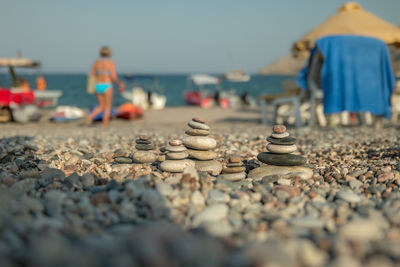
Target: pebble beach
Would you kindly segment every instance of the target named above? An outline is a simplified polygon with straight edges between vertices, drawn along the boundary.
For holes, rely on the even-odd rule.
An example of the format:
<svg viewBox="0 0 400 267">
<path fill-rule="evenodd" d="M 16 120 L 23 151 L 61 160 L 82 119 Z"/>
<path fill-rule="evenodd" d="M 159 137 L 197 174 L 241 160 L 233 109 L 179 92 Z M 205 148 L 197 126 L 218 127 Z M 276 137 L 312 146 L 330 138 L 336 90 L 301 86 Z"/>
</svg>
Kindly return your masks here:
<svg viewBox="0 0 400 267">
<path fill-rule="evenodd" d="M 296 139 L 297 151 L 292 153 L 306 159 L 301 168 L 307 169 L 307 175 L 296 172 L 250 176 L 265 165 L 258 156 L 266 151 L 273 125 L 265 126 L 259 124 L 260 114 L 258 110 L 208 109 L 184 107 L 147 112 L 144 118 L 136 121 L 111 121 L 110 128 L 102 129 L 100 124 L 85 126 L 78 122 L 58 124 L 49 122 L 0 125 L 0 266 L 230 266 L 400 266 L 400 131 L 388 123 L 380 130 L 365 126 L 299 129 L 288 127 L 287 132 Z M 160 165 L 167 160 L 186 161 L 186 156 L 197 152 L 184 149 L 186 133 L 191 118 L 202 118 L 209 128 L 208 140 L 215 140 L 216 146 L 201 155 L 210 155 L 218 171 L 197 171 L 191 163 L 180 172 L 163 171 Z M 152 162 L 136 163 L 137 149 L 151 153 Z M 164 148 L 169 146 L 184 147 L 175 151 L 180 154 L 168 158 Z M 239 171 L 233 176 L 230 170 Z M 233 180 L 226 177 L 239 177 Z"/>
</svg>

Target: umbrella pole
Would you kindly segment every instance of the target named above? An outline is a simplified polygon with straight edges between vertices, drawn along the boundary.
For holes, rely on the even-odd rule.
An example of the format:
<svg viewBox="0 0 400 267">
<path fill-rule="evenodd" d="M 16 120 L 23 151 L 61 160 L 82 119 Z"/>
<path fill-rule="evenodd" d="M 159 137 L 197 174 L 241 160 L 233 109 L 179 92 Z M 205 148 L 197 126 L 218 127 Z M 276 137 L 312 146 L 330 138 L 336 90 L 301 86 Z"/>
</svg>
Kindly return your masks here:
<svg viewBox="0 0 400 267">
<path fill-rule="evenodd" d="M 18 83 L 16 75 L 12 66 L 9 66 L 9 70 L 10 74 L 12 77 L 13 87 L 18 87 Z"/>
</svg>

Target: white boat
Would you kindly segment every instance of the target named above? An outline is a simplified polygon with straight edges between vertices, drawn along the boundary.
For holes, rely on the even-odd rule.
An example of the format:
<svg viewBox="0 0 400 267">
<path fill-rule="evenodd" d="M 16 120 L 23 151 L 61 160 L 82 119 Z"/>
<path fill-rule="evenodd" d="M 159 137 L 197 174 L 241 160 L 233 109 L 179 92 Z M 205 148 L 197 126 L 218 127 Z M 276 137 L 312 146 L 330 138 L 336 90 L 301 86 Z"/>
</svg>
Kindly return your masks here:
<svg viewBox="0 0 400 267">
<path fill-rule="evenodd" d="M 232 82 L 246 82 L 250 81 L 251 77 L 242 70 L 230 70 L 232 71 L 228 71 L 224 76 L 225 79 Z"/>
<path fill-rule="evenodd" d="M 125 99 L 130 100 L 134 105 L 143 109 L 150 109 L 159 110 L 164 109 L 167 101 L 166 97 L 163 93 L 163 89 L 159 83 L 157 77 L 149 75 L 125 75 L 124 77 L 129 83 L 129 85 L 133 87 L 131 91 L 124 92 L 122 95 Z"/>
</svg>

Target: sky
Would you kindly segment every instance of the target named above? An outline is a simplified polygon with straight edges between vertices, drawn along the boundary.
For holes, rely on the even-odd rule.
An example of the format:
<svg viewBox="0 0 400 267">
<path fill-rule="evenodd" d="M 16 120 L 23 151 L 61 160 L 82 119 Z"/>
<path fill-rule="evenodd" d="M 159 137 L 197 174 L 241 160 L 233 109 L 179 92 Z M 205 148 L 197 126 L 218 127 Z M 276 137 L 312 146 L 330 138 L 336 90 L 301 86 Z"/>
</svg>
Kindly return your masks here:
<svg viewBox="0 0 400 267">
<path fill-rule="evenodd" d="M 334 15 L 339 7 L 347 1 L 339 0 L 210 0 L 187 1 L 151 0 L 142 1 L 131 0 L 0 0 L 0 57 L 15 57 L 17 49 L 21 51 L 23 56 L 42 61 L 42 71 L 56 73 L 88 73 L 92 63 L 98 57 L 100 46 L 107 45 L 112 49 L 118 72 L 143 73 L 222 73 L 230 69 L 243 69 L 249 73 L 257 73 L 263 67 L 289 52 L 293 43 L 330 16 Z M 366 10 L 395 25 L 400 26 L 400 0 L 362 0 L 358 1 Z"/>
</svg>

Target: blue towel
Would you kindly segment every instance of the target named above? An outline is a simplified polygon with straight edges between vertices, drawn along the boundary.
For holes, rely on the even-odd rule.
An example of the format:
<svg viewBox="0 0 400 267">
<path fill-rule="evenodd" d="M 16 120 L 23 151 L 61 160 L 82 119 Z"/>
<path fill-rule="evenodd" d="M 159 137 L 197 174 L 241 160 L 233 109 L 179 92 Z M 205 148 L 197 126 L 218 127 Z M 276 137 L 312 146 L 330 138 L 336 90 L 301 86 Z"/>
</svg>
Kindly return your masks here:
<svg viewBox="0 0 400 267">
<path fill-rule="evenodd" d="M 391 110 L 390 97 L 395 84 L 395 80 L 391 65 L 388 49 L 385 43 L 378 39 L 353 35 L 336 35 L 324 37 L 316 41 L 316 45 L 312 51 L 308 62 L 317 49 L 323 54 L 324 61 L 321 73 L 321 82 L 324 95 L 324 113 L 329 114 L 345 111 L 354 112 L 364 112 L 368 111 L 373 114 L 380 115 L 390 118 L 391 114 Z M 296 81 L 304 91 L 307 87 L 307 73 L 308 65 L 299 74 Z"/>
</svg>

